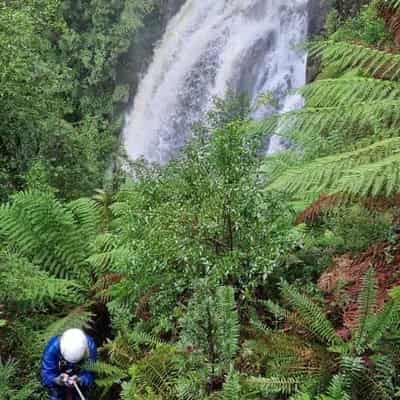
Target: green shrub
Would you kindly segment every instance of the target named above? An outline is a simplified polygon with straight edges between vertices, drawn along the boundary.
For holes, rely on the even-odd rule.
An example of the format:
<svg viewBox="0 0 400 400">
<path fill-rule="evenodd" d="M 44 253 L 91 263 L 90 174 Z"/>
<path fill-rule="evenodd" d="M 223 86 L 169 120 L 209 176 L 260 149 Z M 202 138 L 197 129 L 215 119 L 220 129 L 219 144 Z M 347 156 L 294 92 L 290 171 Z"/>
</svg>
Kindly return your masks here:
<svg viewBox="0 0 400 400">
<path fill-rule="evenodd" d="M 332 39 L 340 41 L 353 40 L 362 42 L 368 45 L 374 45 L 388 43 L 391 39 L 391 35 L 383 19 L 378 12 L 376 1 L 367 6 L 364 6 L 359 14 L 355 17 L 349 19 L 339 26 L 338 16 L 337 12 L 333 11 L 329 14 L 327 21 L 327 27 L 328 33 L 332 34 Z"/>
<path fill-rule="evenodd" d="M 393 235 L 391 216 L 389 213 L 381 213 L 367 210 L 367 209 L 357 205 L 347 208 L 340 208 L 332 214 L 325 218 L 325 223 L 328 231 L 324 234 L 329 237 L 337 239 L 335 245 L 338 251 L 361 251 L 365 249 L 371 244 L 378 241 L 390 240 Z"/>
</svg>

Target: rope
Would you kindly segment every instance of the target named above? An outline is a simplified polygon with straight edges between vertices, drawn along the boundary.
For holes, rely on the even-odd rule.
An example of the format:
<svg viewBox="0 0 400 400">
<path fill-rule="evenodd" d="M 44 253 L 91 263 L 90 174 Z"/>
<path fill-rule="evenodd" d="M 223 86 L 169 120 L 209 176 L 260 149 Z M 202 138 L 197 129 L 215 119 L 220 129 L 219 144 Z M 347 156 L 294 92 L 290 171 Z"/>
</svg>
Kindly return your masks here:
<svg viewBox="0 0 400 400">
<path fill-rule="evenodd" d="M 78 386 L 76 382 L 73 382 L 73 384 L 81 400 L 86 400 L 84 396 Z"/>
</svg>

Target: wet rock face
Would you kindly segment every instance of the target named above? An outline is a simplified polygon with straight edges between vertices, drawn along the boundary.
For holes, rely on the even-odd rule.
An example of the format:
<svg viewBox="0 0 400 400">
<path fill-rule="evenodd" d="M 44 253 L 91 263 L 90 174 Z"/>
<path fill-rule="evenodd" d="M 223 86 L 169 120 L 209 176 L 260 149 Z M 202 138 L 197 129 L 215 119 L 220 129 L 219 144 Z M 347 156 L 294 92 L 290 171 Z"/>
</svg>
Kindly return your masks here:
<svg viewBox="0 0 400 400">
<path fill-rule="evenodd" d="M 178 12 L 181 7 L 185 2 L 185 0 L 165 0 L 163 6 L 162 14 L 163 20 L 164 25 L 166 25 L 171 18 Z"/>
<path fill-rule="evenodd" d="M 325 24 L 325 20 L 329 10 L 331 7 L 332 1 L 328 0 L 309 0 L 309 36 L 314 36 L 320 34 L 324 29 Z"/>
<path fill-rule="evenodd" d="M 320 35 L 324 30 L 326 17 L 331 7 L 332 2 L 329 0 L 309 0 L 309 23 L 308 34 L 310 38 Z M 314 60 L 308 60 L 306 75 L 307 75 L 307 82 L 312 82 L 316 77 L 319 71 L 320 66 L 318 61 Z"/>
</svg>

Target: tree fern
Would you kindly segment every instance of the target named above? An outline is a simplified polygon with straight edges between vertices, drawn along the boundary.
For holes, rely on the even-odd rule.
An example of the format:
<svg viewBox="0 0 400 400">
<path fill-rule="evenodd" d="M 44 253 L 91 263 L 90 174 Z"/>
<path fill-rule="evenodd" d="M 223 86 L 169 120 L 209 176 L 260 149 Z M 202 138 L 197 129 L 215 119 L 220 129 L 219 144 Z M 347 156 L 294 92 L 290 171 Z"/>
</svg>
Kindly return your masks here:
<svg viewBox="0 0 400 400">
<path fill-rule="evenodd" d="M 365 102 L 374 102 L 388 100 L 395 100 L 399 98 L 400 94 L 400 85 L 396 82 L 382 80 L 373 78 L 355 77 L 344 77 L 336 79 L 321 79 L 309 84 L 300 89 L 300 93 L 305 97 L 308 107 L 320 108 L 321 107 L 342 107 L 346 108 L 350 104 Z"/>
<path fill-rule="evenodd" d="M 98 235 L 102 221 L 100 211 L 95 201 L 85 198 L 81 198 L 70 202 L 66 204 L 66 209 L 71 210 L 73 214 L 76 221 L 76 233 L 79 237 L 82 242 L 90 246 L 93 242 L 94 238 Z"/>
<path fill-rule="evenodd" d="M 381 131 L 399 128 L 400 120 L 398 113 L 400 102 L 397 100 L 388 100 L 384 100 L 371 102 L 357 102 L 346 105 L 346 107 L 339 106 L 335 107 L 306 107 L 301 110 L 287 113 L 280 116 L 272 127 L 276 132 L 303 147 L 309 154 L 310 152 L 307 148 L 320 150 L 324 141 L 328 142 L 322 150 L 333 152 L 342 151 L 349 145 L 359 140 L 376 134 Z M 316 144 L 320 146 L 320 148 L 316 148 Z"/>
<path fill-rule="evenodd" d="M 342 153 L 317 159 L 305 165 L 290 169 L 285 172 L 267 187 L 268 190 L 276 190 L 283 191 L 299 197 L 307 193 L 334 192 L 346 187 L 348 185 L 346 192 L 354 191 L 356 195 L 358 191 L 354 186 L 358 183 L 362 189 L 366 190 L 365 186 L 355 176 L 353 181 L 349 178 L 359 170 L 356 168 L 365 165 L 374 168 L 376 162 L 383 160 L 387 162 L 386 157 L 392 156 L 397 159 L 397 154 L 400 150 L 400 138 L 391 138 L 373 144 L 354 151 Z M 382 187 L 376 187 L 374 193 L 379 189 L 378 194 L 382 192 Z"/>
<path fill-rule="evenodd" d="M 128 265 L 132 255 L 132 253 L 128 245 L 121 245 L 114 234 L 106 233 L 96 237 L 93 254 L 89 256 L 87 260 L 92 266 L 94 271 L 98 274 L 113 272 L 118 272 L 120 273 L 124 272 L 124 266 Z"/>
<path fill-rule="evenodd" d="M 361 45 L 352 43 L 329 40 L 315 43 L 310 46 L 310 57 L 321 56 L 324 64 L 335 64 L 342 70 L 359 68 L 369 75 L 374 76 L 378 76 L 382 79 L 397 80 L 400 78 L 400 55 L 389 53 L 385 51 L 378 50 Z"/>
<path fill-rule="evenodd" d="M 55 278 L 31 263 L 26 259 L 12 255 L 3 259 L 0 265 L 0 303 L 6 304 L 11 309 L 15 307 L 21 312 L 44 310 L 51 306 L 69 304 L 79 304 L 83 299 L 79 292 L 77 283 L 70 280 Z"/>
<path fill-rule="evenodd" d="M 400 177 L 400 156 L 396 154 L 392 156 L 374 163 L 363 165 L 347 172 L 347 173 L 332 190 L 339 191 L 358 196 L 376 196 L 383 195 L 388 197 L 393 194 L 397 193 L 399 191 Z"/>
<path fill-rule="evenodd" d="M 82 274 L 87 253 L 91 246 L 99 219 L 97 211 L 93 204 L 88 200 L 81 200 L 64 205 L 50 193 L 34 192 L 22 192 L 13 196 L 12 202 L 0 207 L 0 232 L 18 251 L 36 264 L 41 266 L 48 271 L 59 277 L 77 276 Z"/>
<path fill-rule="evenodd" d="M 293 146 L 293 152 L 302 156 L 304 162 L 290 162 L 278 173 L 272 171 L 268 177 L 268 157 L 264 169 L 268 179 L 268 189 L 285 191 L 295 198 L 315 199 L 319 194 L 343 192 L 353 196 L 390 196 L 398 192 L 399 184 L 398 132 L 400 121 L 399 104 L 400 55 L 378 50 L 359 44 L 328 39 L 310 44 L 310 57 L 321 57 L 323 67 L 334 66 L 340 76 L 335 79 L 327 79 L 317 80 L 301 89 L 306 101 L 306 108 L 270 118 L 262 123 L 267 131 L 274 131 L 289 138 Z"/>
</svg>

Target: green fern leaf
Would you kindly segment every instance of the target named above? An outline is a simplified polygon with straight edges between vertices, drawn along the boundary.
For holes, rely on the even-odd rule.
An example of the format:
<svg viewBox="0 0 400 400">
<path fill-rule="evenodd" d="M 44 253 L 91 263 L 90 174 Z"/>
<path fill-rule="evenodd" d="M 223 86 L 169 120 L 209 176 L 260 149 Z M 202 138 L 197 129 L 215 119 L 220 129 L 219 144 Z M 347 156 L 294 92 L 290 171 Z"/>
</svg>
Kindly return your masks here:
<svg viewBox="0 0 400 400">
<path fill-rule="evenodd" d="M 322 310 L 320 310 L 318 306 L 309 299 L 301 294 L 292 286 L 284 282 L 282 285 L 282 293 L 284 297 L 304 321 L 309 330 L 321 340 L 330 344 L 337 344 L 341 342 L 341 340 L 337 335 L 331 323 L 327 319 Z"/>
</svg>

